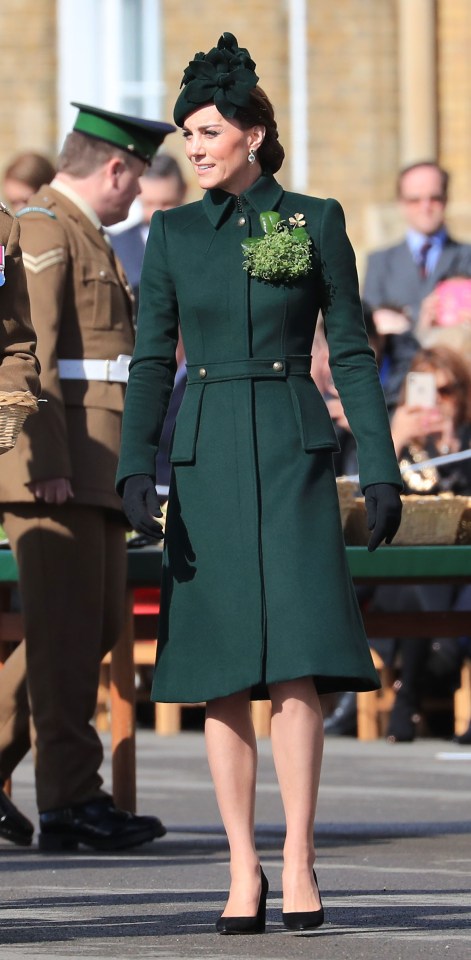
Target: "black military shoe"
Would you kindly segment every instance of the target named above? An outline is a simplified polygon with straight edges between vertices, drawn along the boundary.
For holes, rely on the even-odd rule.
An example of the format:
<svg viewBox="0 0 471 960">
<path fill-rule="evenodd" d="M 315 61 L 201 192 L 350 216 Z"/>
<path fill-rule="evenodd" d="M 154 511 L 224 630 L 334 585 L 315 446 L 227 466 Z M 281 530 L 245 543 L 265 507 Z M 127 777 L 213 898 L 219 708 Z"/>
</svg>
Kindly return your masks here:
<svg viewBox="0 0 471 960">
<path fill-rule="evenodd" d="M 166 829 L 158 818 L 149 816 L 138 816 L 115 807 L 112 798 L 106 797 L 71 807 L 40 813 L 39 851 L 44 852 L 53 852 L 77 849 L 78 845 L 82 844 L 98 850 L 107 851 L 119 850 L 135 846 L 165 835 Z"/>
<path fill-rule="evenodd" d="M 31 844 L 34 831 L 33 825 L 16 807 L 0 786 L 0 836 L 18 845 L 27 846 Z"/>
<path fill-rule="evenodd" d="M 327 736 L 356 736 L 357 728 L 357 717 L 356 694 L 353 692 L 346 692 L 342 694 L 337 705 L 331 714 L 324 719 L 324 734 Z"/>
</svg>

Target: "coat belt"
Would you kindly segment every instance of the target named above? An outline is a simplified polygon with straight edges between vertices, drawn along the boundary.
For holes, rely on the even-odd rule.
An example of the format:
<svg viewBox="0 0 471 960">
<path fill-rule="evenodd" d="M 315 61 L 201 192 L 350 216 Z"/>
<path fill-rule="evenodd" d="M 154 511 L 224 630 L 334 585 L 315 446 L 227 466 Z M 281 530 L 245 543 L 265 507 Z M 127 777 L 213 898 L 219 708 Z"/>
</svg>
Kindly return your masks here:
<svg viewBox="0 0 471 960">
<path fill-rule="evenodd" d="M 189 384 L 201 382 L 216 382 L 241 379 L 274 379 L 285 380 L 291 376 L 309 376 L 311 365 L 311 355 L 306 355 L 298 356 L 282 356 L 266 359 L 251 358 L 247 359 L 210 362 L 202 364 L 187 364 L 187 376 Z"/>
</svg>

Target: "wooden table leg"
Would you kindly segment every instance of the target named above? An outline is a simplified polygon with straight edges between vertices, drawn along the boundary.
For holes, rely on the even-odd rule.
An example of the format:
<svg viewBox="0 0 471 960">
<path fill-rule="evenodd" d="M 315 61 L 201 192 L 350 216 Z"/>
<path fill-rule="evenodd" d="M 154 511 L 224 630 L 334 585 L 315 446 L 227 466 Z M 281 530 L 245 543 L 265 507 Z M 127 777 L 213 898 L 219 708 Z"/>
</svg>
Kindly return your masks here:
<svg viewBox="0 0 471 960">
<path fill-rule="evenodd" d="M 251 702 L 252 719 L 253 721 L 255 732 L 257 738 L 266 738 L 270 737 L 271 731 L 271 719 L 272 705 L 270 700 L 258 700 Z"/>
<path fill-rule="evenodd" d="M 136 771 L 135 748 L 135 697 L 134 652 L 133 590 L 128 588 L 126 599 L 125 624 L 121 635 L 111 654 L 110 685 L 112 744 L 112 776 L 114 801 L 119 808 L 132 812 L 136 812 Z"/>
<path fill-rule="evenodd" d="M 378 696 L 376 691 L 369 691 L 367 692 L 361 692 L 357 694 L 357 734 L 359 740 L 370 740 L 377 739 L 379 734 L 378 723 Z"/>
<path fill-rule="evenodd" d="M 459 689 L 455 691 L 454 700 L 455 727 L 454 729 L 455 735 L 459 736 L 467 731 L 471 717 L 471 660 L 467 660 L 462 666 L 461 675 L 461 684 Z"/>
<path fill-rule="evenodd" d="M 161 703 L 159 702 L 155 704 L 155 728 L 157 733 L 164 736 L 178 734 L 181 729 L 181 714 L 182 706 L 178 703 Z"/>
</svg>

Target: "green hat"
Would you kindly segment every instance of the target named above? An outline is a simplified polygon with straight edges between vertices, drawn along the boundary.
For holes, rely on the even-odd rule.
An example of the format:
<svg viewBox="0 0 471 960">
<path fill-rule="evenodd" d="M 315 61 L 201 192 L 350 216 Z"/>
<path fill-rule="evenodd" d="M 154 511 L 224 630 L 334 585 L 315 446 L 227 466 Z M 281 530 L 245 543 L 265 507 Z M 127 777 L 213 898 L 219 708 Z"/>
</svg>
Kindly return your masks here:
<svg viewBox="0 0 471 960">
<path fill-rule="evenodd" d="M 175 131 L 175 127 L 169 123 L 138 118 L 112 112 L 96 107 L 74 102 L 70 105 L 78 108 L 79 112 L 74 125 L 74 130 L 109 143 L 150 164 L 155 153 L 167 134 Z"/>
<path fill-rule="evenodd" d="M 174 119 L 177 126 L 182 126 L 188 113 L 212 101 L 223 116 L 230 119 L 235 117 L 238 108 L 248 107 L 251 90 L 256 86 L 258 78 L 255 72 L 255 64 L 246 48 L 239 48 L 235 36 L 226 31 L 219 39 L 217 47 L 212 48 L 207 54 L 197 52 L 184 72 L 181 85 L 182 89 L 174 108 Z"/>
</svg>

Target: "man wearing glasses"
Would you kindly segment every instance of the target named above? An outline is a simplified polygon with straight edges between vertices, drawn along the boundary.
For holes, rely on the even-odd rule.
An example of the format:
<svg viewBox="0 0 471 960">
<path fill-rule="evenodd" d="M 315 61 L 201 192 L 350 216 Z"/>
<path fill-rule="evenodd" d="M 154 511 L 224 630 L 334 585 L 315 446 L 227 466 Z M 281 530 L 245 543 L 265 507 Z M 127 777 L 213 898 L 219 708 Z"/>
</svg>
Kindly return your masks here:
<svg viewBox="0 0 471 960">
<path fill-rule="evenodd" d="M 400 243 L 372 253 L 368 256 L 363 296 L 373 310 L 386 305 L 395 307 L 405 312 L 410 322 L 410 330 L 394 335 L 391 347 L 392 375 L 398 388 L 418 346 L 414 333 L 422 301 L 434 288 L 439 281 L 451 276 L 464 275 L 471 276 L 471 245 L 460 243 L 450 237 L 445 222 L 445 216 L 448 197 L 449 174 L 435 162 L 425 161 L 407 166 L 400 171 L 397 180 L 397 198 L 406 227 L 406 236 Z"/>
</svg>

